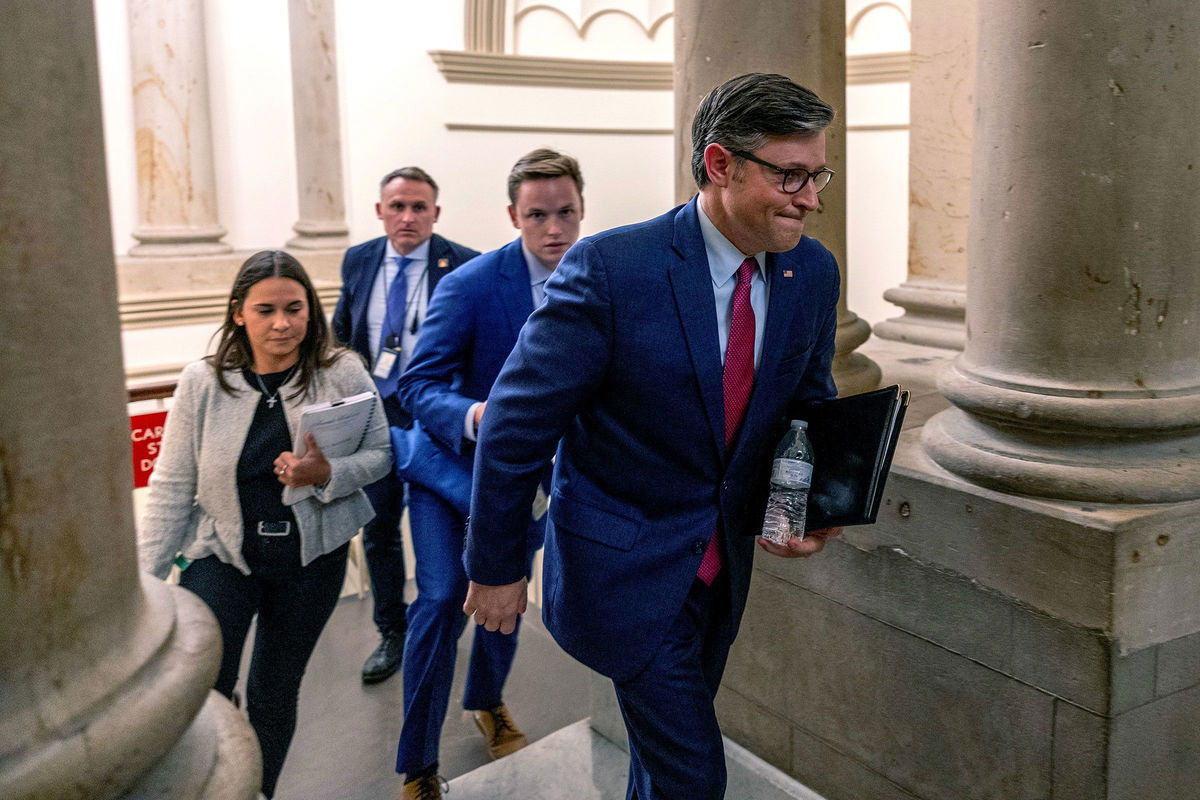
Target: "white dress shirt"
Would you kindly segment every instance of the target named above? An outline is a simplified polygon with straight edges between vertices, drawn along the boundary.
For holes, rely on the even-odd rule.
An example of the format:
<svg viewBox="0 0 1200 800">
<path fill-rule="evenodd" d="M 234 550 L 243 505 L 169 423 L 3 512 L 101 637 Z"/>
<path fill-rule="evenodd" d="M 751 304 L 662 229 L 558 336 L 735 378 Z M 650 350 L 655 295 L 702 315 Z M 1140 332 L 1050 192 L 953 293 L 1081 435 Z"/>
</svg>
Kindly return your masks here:
<svg viewBox="0 0 1200 800">
<path fill-rule="evenodd" d="M 430 243 L 428 239 L 406 256 L 412 261 L 406 266 L 407 293 L 398 367 L 402 372 L 411 357 L 419 334 L 419 325 L 424 317 L 428 298 L 427 283 L 428 261 Z M 388 239 L 380 269 L 377 273 L 368 302 L 367 314 L 368 340 L 374 360 L 380 352 L 383 325 L 386 315 L 387 295 L 397 272 L 399 254 Z M 418 325 L 418 333 L 412 333 L 414 317 Z"/>
<path fill-rule="evenodd" d="M 747 257 L 718 230 L 705 213 L 702 202 L 697 201 L 697 209 L 700 226 L 713 286 L 721 357 L 724 362 L 732 316 L 732 297 L 736 282 L 736 274 L 743 260 Z M 760 360 L 764 335 L 769 294 L 765 268 L 766 252 L 753 254 L 758 266 L 752 277 L 750 292 L 750 301 L 755 319 L 754 362 L 756 370 Z"/>
</svg>

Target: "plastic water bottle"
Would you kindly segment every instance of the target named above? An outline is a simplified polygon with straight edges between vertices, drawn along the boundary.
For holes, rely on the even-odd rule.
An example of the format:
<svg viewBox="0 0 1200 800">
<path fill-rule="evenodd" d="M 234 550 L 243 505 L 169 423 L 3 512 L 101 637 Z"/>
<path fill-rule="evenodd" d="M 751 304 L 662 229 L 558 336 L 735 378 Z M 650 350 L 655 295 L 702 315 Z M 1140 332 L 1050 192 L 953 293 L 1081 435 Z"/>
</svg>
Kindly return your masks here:
<svg viewBox="0 0 1200 800">
<path fill-rule="evenodd" d="M 776 449 L 772 468 L 770 492 L 767 504 L 762 534 L 766 540 L 779 544 L 785 544 L 789 538 L 804 538 L 807 503 L 813 468 L 813 450 L 806 432 L 808 422 L 801 420 L 792 420 L 789 429 L 781 439 Z"/>
</svg>

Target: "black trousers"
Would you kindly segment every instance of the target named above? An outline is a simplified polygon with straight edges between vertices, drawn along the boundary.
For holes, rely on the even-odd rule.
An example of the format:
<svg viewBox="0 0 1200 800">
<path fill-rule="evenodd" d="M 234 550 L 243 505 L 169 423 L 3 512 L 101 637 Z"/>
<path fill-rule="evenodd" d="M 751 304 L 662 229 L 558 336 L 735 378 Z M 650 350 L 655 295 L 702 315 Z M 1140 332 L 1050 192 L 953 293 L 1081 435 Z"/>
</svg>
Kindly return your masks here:
<svg viewBox="0 0 1200 800">
<path fill-rule="evenodd" d="M 407 628 L 407 605 L 404 599 L 406 572 L 400 525 L 405 505 L 405 485 L 392 471 L 382 478 L 364 488 L 376 516 L 363 527 L 364 552 L 371 581 L 374 606 L 374 623 L 382 636 L 402 636 Z"/>
<path fill-rule="evenodd" d="M 268 546 L 250 565 L 253 573 L 248 576 L 213 556 L 193 562 L 181 575 L 180 584 L 202 598 L 217 618 L 225 648 L 215 689 L 226 697 L 232 696 L 250 623 L 257 613 L 258 619 L 246 690 L 246 709 L 261 746 L 263 761 L 263 795 L 271 798 L 295 730 L 299 689 L 304 672 L 318 638 L 336 605 L 345 574 L 348 545 L 344 545 L 301 568 L 292 548 L 282 548 L 279 557 L 273 557 Z"/>
</svg>

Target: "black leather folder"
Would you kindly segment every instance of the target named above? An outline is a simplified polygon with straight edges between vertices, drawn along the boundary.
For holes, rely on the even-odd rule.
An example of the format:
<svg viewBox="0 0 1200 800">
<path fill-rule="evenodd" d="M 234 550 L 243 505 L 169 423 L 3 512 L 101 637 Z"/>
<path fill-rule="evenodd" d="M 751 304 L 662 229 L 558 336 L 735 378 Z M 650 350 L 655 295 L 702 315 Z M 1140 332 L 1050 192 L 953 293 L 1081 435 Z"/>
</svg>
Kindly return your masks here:
<svg viewBox="0 0 1200 800">
<path fill-rule="evenodd" d="M 909 392 L 896 385 L 798 408 L 794 418 L 808 421 L 808 434 L 814 450 L 814 468 L 808 502 L 806 525 L 807 529 L 870 524 L 875 523 L 886 481 L 909 400 Z"/>
</svg>

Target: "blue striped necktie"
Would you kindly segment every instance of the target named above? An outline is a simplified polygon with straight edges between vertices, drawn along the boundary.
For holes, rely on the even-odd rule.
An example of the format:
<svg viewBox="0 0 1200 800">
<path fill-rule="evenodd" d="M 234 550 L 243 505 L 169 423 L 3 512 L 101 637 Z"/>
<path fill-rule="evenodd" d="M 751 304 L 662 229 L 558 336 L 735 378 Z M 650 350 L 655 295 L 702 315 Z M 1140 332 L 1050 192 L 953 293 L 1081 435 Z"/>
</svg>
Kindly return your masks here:
<svg viewBox="0 0 1200 800">
<path fill-rule="evenodd" d="M 385 316 L 381 331 L 381 346 L 392 347 L 398 351 L 402 349 L 402 338 L 408 304 L 408 290 L 406 269 L 413 259 L 403 256 L 396 256 L 398 268 L 386 295 Z M 393 395 L 396 391 L 401 366 L 398 358 L 387 378 L 375 378 L 381 398 Z"/>
</svg>

